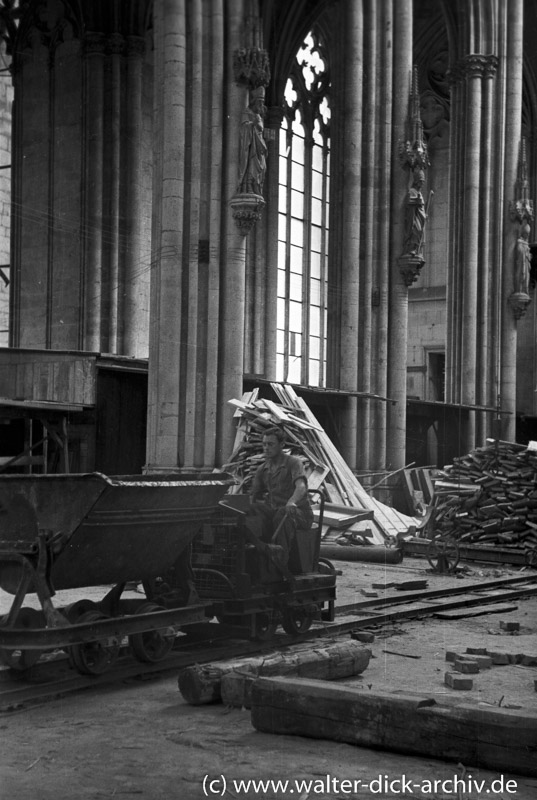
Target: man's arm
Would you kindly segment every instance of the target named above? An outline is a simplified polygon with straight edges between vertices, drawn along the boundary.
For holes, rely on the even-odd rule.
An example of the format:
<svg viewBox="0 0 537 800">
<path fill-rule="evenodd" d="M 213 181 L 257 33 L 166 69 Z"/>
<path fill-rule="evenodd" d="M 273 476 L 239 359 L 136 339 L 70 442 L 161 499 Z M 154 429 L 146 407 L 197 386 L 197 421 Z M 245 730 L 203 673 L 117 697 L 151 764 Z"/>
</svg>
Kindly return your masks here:
<svg viewBox="0 0 537 800">
<path fill-rule="evenodd" d="M 256 470 L 252 484 L 250 492 L 250 500 L 251 504 L 256 502 L 262 500 L 265 492 L 264 484 L 262 479 L 263 465 Z"/>
<path fill-rule="evenodd" d="M 292 495 L 289 499 L 286 504 L 286 509 L 296 507 L 299 502 L 306 496 L 307 492 L 307 483 L 305 478 L 300 477 L 295 480 L 294 486 L 296 486 Z"/>
</svg>

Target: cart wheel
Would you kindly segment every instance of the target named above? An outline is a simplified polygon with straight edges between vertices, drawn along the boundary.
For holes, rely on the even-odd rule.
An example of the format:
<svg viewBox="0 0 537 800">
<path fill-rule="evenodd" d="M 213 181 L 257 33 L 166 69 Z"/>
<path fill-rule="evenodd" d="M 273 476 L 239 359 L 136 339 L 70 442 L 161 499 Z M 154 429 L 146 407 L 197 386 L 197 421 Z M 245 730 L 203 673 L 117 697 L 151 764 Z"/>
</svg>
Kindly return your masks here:
<svg viewBox="0 0 537 800">
<path fill-rule="evenodd" d="M 260 612 L 255 615 L 255 630 L 253 638 L 259 641 L 268 641 L 272 639 L 278 626 L 278 621 L 273 614 L 265 612 Z"/>
<path fill-rule="evenodd" d="M 22 671 L 26 670 L 33 666 L 39 659 L 43 651 L 42 650 L 20 649 L 10 649 L 0 648 L 0 662 L 15 670 Z M 29 629 L 41 628 L 45 627 L 45 620 L 42 611 L 27 607 L 21 609 L 17 615 L 14 627 L 18 628 Z"/>
<path fill-rule="evenodd" d="M 459 548 L 456 539 L 452 536 L 437 534 L 430 541 L 427 550 L 427 558 L 434 570 L 441 573 L 454 572 L 460 558 Z"/>
<path fill-rule="evenodd" d="M 312 610 L 308 607 L 291 606 L 284 609 L 282 619 L 282 626 L 286 633 L 290 635 L 294 635 L 306 632 L 310 627 L 313 621 L 314 617 Z"/>
<path fill-rule="evenodd" d="M 140 661 L 144 663 L 154 663 L 163 660 L 173 647 L 176 636 L 173 626 L 129 635 L 129 642 L 135 657 Z M 142 614 L 165 610 L 162 606 L 149 602 L 145 602 L 135 609 L 134 615 Z"/>
<path fill-rule="evenodd" d="M 99 675 L 104 673 L 113 666 L 119 656 L 120 644 L 116 637 L 107 637 L 93 641 L 72 645 L 69 652 L 72 665 L 79 673 L 90 675 Z M 89 610 L 77 617 L 77 623 L 83 623 L 93 621 L 97 622 L 109 618 L 97 610 Z"/>
</svg>

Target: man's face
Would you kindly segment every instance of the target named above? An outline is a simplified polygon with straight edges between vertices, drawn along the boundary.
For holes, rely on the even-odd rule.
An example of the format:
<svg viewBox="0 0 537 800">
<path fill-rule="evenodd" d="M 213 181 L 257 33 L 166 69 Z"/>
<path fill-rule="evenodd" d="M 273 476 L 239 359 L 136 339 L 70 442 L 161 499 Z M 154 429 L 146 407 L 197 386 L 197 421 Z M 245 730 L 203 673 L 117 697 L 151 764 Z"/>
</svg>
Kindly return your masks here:
<svg viewBox="0 0 537 800">
<path fill-rule="evenodd" d="M 275 436 L 270 435 L 268 436 L 264 436 L 262 441 L 263 447 L 264 457 L 271 459 L 276 457 L 282 452 L 283 446 Z"/>
</svg>

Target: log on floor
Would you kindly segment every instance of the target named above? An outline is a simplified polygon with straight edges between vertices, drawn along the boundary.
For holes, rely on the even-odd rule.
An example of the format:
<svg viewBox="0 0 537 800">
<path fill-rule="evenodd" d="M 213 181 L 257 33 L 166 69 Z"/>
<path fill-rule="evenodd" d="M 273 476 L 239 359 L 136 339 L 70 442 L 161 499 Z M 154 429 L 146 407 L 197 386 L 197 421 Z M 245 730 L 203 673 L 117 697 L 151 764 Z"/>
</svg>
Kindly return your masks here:
<svg viewBox="0 0 537 800">
<path fill-rule="evenodd" d="M 372 748 L 462 762 L 468 767 L 477 767 L 537 777 L 537 718 L 522 710 L 498 708 L 494 710 L 468 704 L 450 706 L 438 704 L 432 698 L 386 693 L 371 693 L 359 688 L 340 686 L 317 680 L 259 677 L 252 687 L 252 724 L 258 731 L 290 735 L 297 735 L 349 743 Z"/>
<path fill-rule="evenodd" d="M 403 553 L 402 549 L 394 547 L 390 548 L 378 545 L 349 545 L 327 544 L 321 543 L 320 550 L 320 555 L 325 558 L 332 560 L 339 560 L 367 562 L 390 564 L 399 564 L 403 559 Z"/>
<path fill-rule="evenodd" d="M 238 674 L 243 679 L 248 676 L 271 675 L 291 675 L 334 680 L 359 674 L 367 668 L 372 652 L 360 642 L 345 639 L 324 644 L 304 645 L 279 652 L 200 665 L 196 664 L 181 670 L 178 677 L 178 687 L 184 699 L 191 705 L 209 704 L 222 701 L 222 678 L 231 673 Z M 241 707 L 249 701 L 248 686 L 239 687 L 236 680 L 233 685 L 229 684 L 226 703 Z"/>
</svg>

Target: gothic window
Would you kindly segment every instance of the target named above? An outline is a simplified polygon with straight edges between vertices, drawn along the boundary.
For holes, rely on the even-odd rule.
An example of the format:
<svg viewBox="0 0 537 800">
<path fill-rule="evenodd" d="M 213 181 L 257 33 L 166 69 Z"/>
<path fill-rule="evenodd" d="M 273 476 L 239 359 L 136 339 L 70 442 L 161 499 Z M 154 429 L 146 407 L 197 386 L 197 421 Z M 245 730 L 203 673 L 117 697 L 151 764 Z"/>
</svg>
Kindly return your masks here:
<svg viewBox="0 0 537 800">
<path fill-rule="evenodd" d="M 324 386 L 326 374 L 327 285 L 330 160 L 330 136 L 329 73 L 326 53 L 318 34 L 312 30 L 306 37 L 296 56 L 285 90 L 284 103 L 284 117 L 280 132 L 278 260 L 277 369 L 278 380 L 313 386 Z"/>
</svg>

